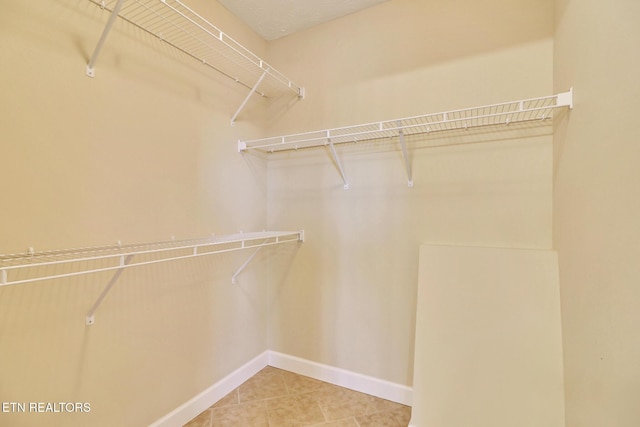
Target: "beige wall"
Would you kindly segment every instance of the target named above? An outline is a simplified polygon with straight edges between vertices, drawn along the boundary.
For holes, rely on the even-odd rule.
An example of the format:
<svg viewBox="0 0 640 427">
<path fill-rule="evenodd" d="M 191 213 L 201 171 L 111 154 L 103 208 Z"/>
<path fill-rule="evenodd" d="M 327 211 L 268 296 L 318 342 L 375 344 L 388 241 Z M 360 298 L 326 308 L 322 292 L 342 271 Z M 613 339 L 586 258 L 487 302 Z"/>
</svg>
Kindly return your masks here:
<svg viewBox="0 0 640 427">
<path fill-rule="evenodd" d="M 422 245 L 420 249 L 420 269 L 418 291 L 415 351 L 416 358 L 411 426 L 423 427 L 488 427 L 537 426 L 564 427 L 562 347 L 557 255 L 555 251 L 449 246 Z"/>
<path fill-rule="evenodd" d="M 637 328 L 640 323 L 640 289 L 638 285 L 640 250 L 640 176 L 637 114 L 640 110 L 640 87 L 637 80 L 640 70 L 640 60 L 637 54 L 640 37 L 640 4 L 634 0 L 597 1 L 575 1 L 557 0 L 556 5 L 556 30 L 554 66 L 554 82 L 557 89 L 570 84 L 575 87 L 575 107 L 566 121 L 557 129 L 555 137 L 554 223 L 554 244 L 559 252 L 566 383 L 566 427 L 637 426 L 640 421 L 640 409 L 637 403 L 640 394 L 640 339 Z"/>
<path fill-rule="evenodd" d="M 0 0 L 0 82 L 0 178 L 3 199 L 0 211 L 0 253 L 109 244 L 143 242 L 263 229 L 266 225 L 266 168 L 258 160 L 248 164 L 236 153 L 237 138 L 262 135 L 259 111 L 264 103 L 252 103 L 233 129 L 228 121 L 248 90 L 174 53 L 165 45 L 119 22 L 111 34 L 96 65 L 96 78 L 86 77 L 84 69 L 109 15 L 87 1 L 58 0 L 43 2 Z M 84 317 L 111 275 L 88 275 L 73 279 L 12 286 L 0 288 L 0 401 L 32 402 L 89 401 L 92 413 L 78 416 L 0 414 L 1 426 L 143 426 L 161 417 L 266 349 L 266 293 L 261 285 L 266 267 L 264 257 L 258 257 L 236 286 L 231 286 L 230 277 L 248 253 L 226 255 L 127 270 L 96 313 L 96 325 L 85 327 Z M 191 1 L 193 7 L 262 55 L 267 45 L 213 1 Z"/>
<path fill-rule="evenodd" d="M 415 186 L 408 189 L 401 152 L 395 142 L 383 141 L 379 144 L 342 146 L 338 149 L 351 189 L 343 190 L 340 176 L 324 148 L 274 155 L 269 161 L 268 207 L 269 227 L 305 229 L 307 238 L 293 263 L 278 265 L 270 299 L 270 349 L 402 384 L 412 385 L 414 324 L 419 245 L 424 242 L 469 245 L 540 248 L 551 248 L 551 181 L 552 165 L 551 128 L 545 125 L 530 127 L 504 127 L 410 141 Z M 270 44 L 270 60 L 303 77 L 309 97 L 291 109 L 269 112 L 270 135 L 335 127 L 544 95 L 552 93 L 553 1 L 434 2 L 394 0 Z M 427 144 L 479 142 L 483 143 L 424 149 Z"/>
</svg>

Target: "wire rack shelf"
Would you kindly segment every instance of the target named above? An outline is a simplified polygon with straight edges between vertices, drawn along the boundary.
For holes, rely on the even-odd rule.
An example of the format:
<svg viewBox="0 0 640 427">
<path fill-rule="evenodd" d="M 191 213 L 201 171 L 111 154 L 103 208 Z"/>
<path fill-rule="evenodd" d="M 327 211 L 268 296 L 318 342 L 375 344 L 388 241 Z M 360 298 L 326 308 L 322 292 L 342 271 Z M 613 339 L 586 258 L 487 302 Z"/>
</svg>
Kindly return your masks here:
<svg viewBox="0 0 640 427">
<path fill-rule="evenodd" d="M 159 241 L 160 242 L 121 245 L 123 244 L 36 252 L 31 249 L 25 253 L 0 255 L 0 286 L 5 286 L 88 274 L 196 257 L 206 256 L 225 252 L 304 240 L 304 231 L 267 231 L 231 234 L 198 239 Z M 35 270 L 26 277 L 18 278 L 19 271 L 28 269 Z M 122 261 L 125 257 L 139 257 L 139 261 L 131 261 L 125 265 Z M 42 267 L 55 267 L 48 270 Z M 69 270 L 64 272 L 59 270 Z"/>
<path fill-rule="evenodd" d="M 405 141 L 407 136 L 465 130 L 479 127 L 514 124 L 552 119 L 554 110 L 565 107 L 573 108 L 573 88 L 566 92 L 544 97 L 533 98 L 423 115 L 364 124 L 244 141 L 238 141 L 238 152 L 254 150 L 269 154 L 277 152 L 323 146 L 328 146 L 331 154 L 342 176 L 345 189 L 349 187 L 333 145 L 348 143 L 364 142 L 397 137 L 402 147 L 409 176 L 409 186 L 412 186 L 410 166 Z"/>
<path fill-rule="evenodd" d="M 106 295 L 125 269 L 136 267 L 248 249 L 255 249 L 253 253 L 232 276 L 232 283 L 236 282 L 237 277 L 255 256 L 258 250 L 268 246 L 304 241 L 304 231 L 263 231 L 214 236 L 208 238 L 181 240 L 175 240 L 123 245 L 122 244 L 37 252 L 30 248 L 26 253 L 0 255 L 0 287 L 113 271 L 114 275 L 88 314 L 86 320 L 87 325 L 93 324 L 95 312 Z"/>
<path fill-rule="evenodd" d="M 272 66 L 211 23 L 180 0 L 88 0 L 111 14 L 108 21 L 87 66 L 87 75 L 95 77 L 94 66 L 107 37 L 117 17 L 129 23 L 194 59 L 251 90 L 249 96 L 255 93 L 263 97 L 270 97 L 293 91 L 300 98 L 304 98 L 304 88 L 298 85 Z"/>
</svg>

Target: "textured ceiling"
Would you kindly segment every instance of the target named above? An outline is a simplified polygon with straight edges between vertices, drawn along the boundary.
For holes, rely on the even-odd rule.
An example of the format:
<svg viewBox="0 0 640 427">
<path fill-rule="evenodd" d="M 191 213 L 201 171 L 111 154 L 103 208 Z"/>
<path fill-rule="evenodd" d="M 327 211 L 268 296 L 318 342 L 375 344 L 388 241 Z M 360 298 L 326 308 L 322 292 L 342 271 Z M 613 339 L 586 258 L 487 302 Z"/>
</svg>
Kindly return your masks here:
<svg viewBox="0 0 640 427">
<path fill-rule="evenodd" d="M 267 40 L 272 40 L 357 11 L 387 1 L 385 0 L 217 0 L 260 35 Z"/>
</svg>

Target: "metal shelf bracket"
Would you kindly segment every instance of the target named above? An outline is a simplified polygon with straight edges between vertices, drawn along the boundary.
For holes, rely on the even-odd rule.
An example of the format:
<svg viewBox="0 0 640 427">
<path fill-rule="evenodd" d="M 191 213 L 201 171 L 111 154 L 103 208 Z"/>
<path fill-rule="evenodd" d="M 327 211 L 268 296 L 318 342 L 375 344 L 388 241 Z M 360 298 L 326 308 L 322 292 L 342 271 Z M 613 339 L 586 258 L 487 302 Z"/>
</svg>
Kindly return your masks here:
<svg viewBox="0 0 640 427">
<path fill-rule="evenodd" d="M 405 140 L 404 132 L 402 127 L 402 123 L 399 121 L 397 122 L 398 130 L 399 140 L 401 147 L 406 169 L 408 182 L 408 187 L 413 187 L 413 183 L 412 172 L 411 164 Z"/>
<path fill-rule="evenodd" d="M 236 284 L 238 275 L 246 268 L 265 245 L 268 241 L 268 238 L 259 246 L 235 272 L 232 276 L 231 280 L 232 284 Z M 300 242 L 304 242 L 304 230 L 299 230 L 298 241 Z M 274 244 L 280 243 L 280 239 L 276 235 Z"/>
<path fill-rule="evenodd" d="M 124 0 L 118 0 L 118 1 L 113 10 L 104 29 L 100 38 L 88 63 L 86 67 L 86 72 L 87 76 L 91 77 L 95 76 L 94 66 L 97 59 L 114 23 L 118 16 Z M 104 10 L 104 3 L 102 7 Z"/>
<path fill-rule="evenodd" d="M 234 127 L 236 119 L 240 113 L 244 108 L 251 97 L 256 91 L 258 87 L 262 82 L 265 77 L 268 74 L 269 70 L 267 67 L 264 71 L 243 101 L 232 117 L 230 124 Z"/>
<path fill-rule="evenodd" d="M 571 87 L 568 92 L 559 93 L 557 96 L 557 105 L 558 107 L 562 106 L 566 106 L 570 108 L 568 109 L 573 109 L 573 87 Z"/>
<path fill-rule="evenodd" d="M 125 256 L 120 256 L 120 264 L 121 268 L 116 271 L 112 278 L 105 287 L 100 295 L 94 304 L 88 312 L 86 316 L 86 325 L 89 326 L 95 324 L 95 313 L 98 308 L 101 304 L 104 299 L 111 289 L 115 284 L 124 270 L 125 266 L 129 265 L 134 255 L 129 255 Z"/>
<path fill-rule="evenodd" d="M 236 279 L 237 277 L 246 267 L 254 258 L 258 253 L 265 246 L 259 246 L 249 257 L 236 271 L 232 276 L 231 280 L 232 284 L 236 284 Z"/>
<path fill-rule="evenodd" d="M 330 136 L 330 132 L 328 130 L 327 135 L 327 143 L 329 147 L 330 153 L 341 176 L 344 184 L 343 187 L 345 190 L 349 189 L 349 184 L 347 180 L 341 163 L 338 157 L 335 149 L 334 144 Z"/>
</svg>

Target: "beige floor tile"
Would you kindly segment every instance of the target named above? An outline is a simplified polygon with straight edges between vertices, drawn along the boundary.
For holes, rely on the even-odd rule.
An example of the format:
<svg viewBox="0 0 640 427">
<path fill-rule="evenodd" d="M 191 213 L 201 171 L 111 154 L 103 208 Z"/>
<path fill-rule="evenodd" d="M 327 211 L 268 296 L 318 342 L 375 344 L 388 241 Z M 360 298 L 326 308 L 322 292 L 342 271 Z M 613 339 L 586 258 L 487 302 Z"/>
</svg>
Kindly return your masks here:
<svg viewBox="0 0 640 427">
<path fill-rule="evenodd" d="M 274 368 L 268 367 L 259 372 L 239 387 L 239 402 L 246 402 L 256 400 L 260 400 L 288 395 L 287 387 L 282 376 L 279 371 Z"/>
<path fill-rule="evenodd" d="M 387 412 L 399 410 L 408 410 L 410 414 L 411 408 L 407 406 L 394 402 L 380 398 L 374 397 L 374 407 L 373 412 Z"/>
<path fill-rule="evenodd" d="M 270 427 L 286 427 L 307 426 L 326 421 L 317 401 L 309 394 L 295 394 L 288 396 L 267 400 L 267 403 Z"/>
<path fill-rule="evenodd" d="M 185 427 L 210 427 L 211 423 L 211 410 L 206 410 L 199 415 L 184 426 Z"/>
<path fill-rule="evenodd" d="M 366 415 L 375 412 L 376 404 L 376 399 L 372 396 L 332 385 L 324 385 L 323 387 L 313 392 L 312 393 L 318 402 L 325 416 L 328 421 L 337 420 L 344 418 Z"/>
<path fill-rule="evenodd" d="M 235 389 L 217 402 L 211 407 L 214 408 L 231 405 L 240 403 L 239 402 L 239 390 Z"/>
<path fill-rule="evenodd" d="M 411 408 L 406 406 L 330 384 L 290 372 L 268 366 L 240 386 L 190 422 L 184 427 L 407 427 L 411 416 Z"/>
<path fill-rule="evenodd" d="M 405 407 L 391 411 L 380 412 L 363 416 L 356 417 L 359 427 L 405 427 L 409 424 L 411 416 L 411 409 L 408 407 Z"/>
<path fill-rule="evenodd" d="M 281 371 L 281 372 L 289 393 L 304 393 L 316 390 L 326 384 L 321 381 L 311 378 L 286 371 Z"/>
<path fill-rule="evenodd" d="M 264 401 L 254 401 L 252 402 L 242 403 L 211 409 L 211 427 L 269 427 L 268 415 L 266 405 Z"/>
<path fill-rule="evenodd" d="M 360 427 L 356 421 L 354 417 L 349 417 L 349 418 L 338 420 L 320 423 L 321 424 L 315 424 L 308 427 Z"/>
</svg>

